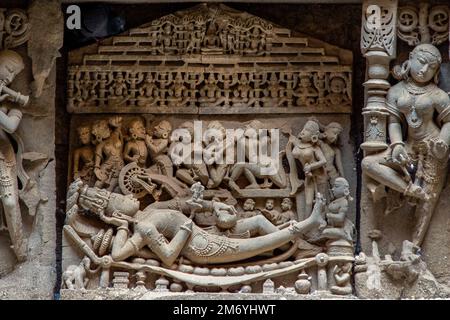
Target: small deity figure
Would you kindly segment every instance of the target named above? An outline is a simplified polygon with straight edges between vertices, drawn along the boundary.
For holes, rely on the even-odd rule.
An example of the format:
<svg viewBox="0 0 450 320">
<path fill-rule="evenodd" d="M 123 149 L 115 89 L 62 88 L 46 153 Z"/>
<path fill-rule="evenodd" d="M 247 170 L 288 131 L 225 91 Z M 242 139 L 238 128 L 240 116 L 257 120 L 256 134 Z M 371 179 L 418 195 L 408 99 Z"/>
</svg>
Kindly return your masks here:
<svg viewBox="0 0 450 320">
<path fill-rule="evenodd" d="M 189 121 L 182 123 L 178 129 L 182 129 L 186 130 L 186 135 L 179 137 L 181 141 L 173 141 L 172 145 L 169 148 L 169 152 L 172 156 L 172 160 L 177 168 L 175 176 L 183 182 L 191 186 L 199 180 L 203 185 L 207 185 L 209 180 L 209 175 L 205 162 L 198 164 L 194 162 L 195 157 L 194 153 L 198 151 L 202 152 L 202 146 L 195 147 L 194 134 L 194 123 Z M 187 146 L 190 152 L 186 152 L 182 149 L 176 151 L 176 146 L 179 146 L 180 142 L 190 144 L 190 146 Z"/>
<path fill-rule="evenodd" d="M 207 189 L 213 189 L 218 187 L 222 182 L 225 176 L 228 171 L 229 165 L 225 163 L 225 154 L 227 146 L 225 136 L 227 131 L 219 121 L 211 121 L 208 125 L 207 132 L 209 133 L 208 140 L 204 149 L 204 157 L 207 163 L 207 166 L 210 178 L 207 185 Z"/>
<path fill-rule="evenodd" d="M 264 107 L 276 107 L 280 106 L 284 103 L 285 99 L 283 98 L 282 98 L 285 88 L 279 84 L 277 77 L 275 73 L 271 73 L 267 88 L 264 91 L 264 95 L 265 97 L 263 99 L 264 103 Z"/>
<path fill-rule="evenodd" d="M 170 50 L 169 51 L 173 49 L 172 46 L 172 39 L 173 41 L 172 32 L 172 27 L 170 23 L 168 21 L 163 28 L 163 32 L 159 35 L 159 44 L 160 44 L 162 48 L 162 52 L 160 53 L 169 53 L 166 51 Z"/>
<path fill-rule="evenodd" d="M 281 189 L 287 188 L 287 179 L 282 162 L 284 152 L 281 152 L 277 155 L 272 155 L 270 130 L 265 137 L 259 136 L 258 131 L 265 128 L 264 124 L 257 120 L 253 120 L 248 123 L 244 132 L 245 139 L 239 139 L 237 149 L 242 148 L 245 152 L 245 162 L 234 164 L 230 170 L 229 178 L 227 178 L 229 186 L 235 192 L 240 193 L 240 187 L 235 182 L 244 174 L 250 184 L 245 187 L 247 189 L 269 188 L 273 185 Z M 267 154 L 258 156 L 256 152 L 257 148 L 266 145 Z M 260 185 L 256 179 L 264 179 L 264 183 Z"/>
<path fill-rule="evenodd" d="M 86 255 L 81 261 L 79 265 L 69 265 L 63 273 L 62 277 L 63 283 L 67 289 L 72 290 L 85 290 L 87 285 L 89 281 L 88 274 L 91 275 L 96 273 L 100 270 L 100 266 L 95 270 L 90 270 L 91 260 Z"/>
<path fill-rule="evenodd" d="M 169 91 L 169 107 L 180 107 L 186 104 L 187 100 L 188 100 L 187 95 L 187 88 L 184 84 L 184 81 L 181 73 L 179 72 L 178 72 L 171 87 Z"/>
<path fill-rule="evenodd" d="M 249 218 L 258 215 L 262 214 L 261 213 L 259 210 L 255 209 L 255 206 L 256 204 L 254 200 L 250 198 L 246 199 L 243 205 L 243 209 L 244 211 L 239 213 L 238 215 L 240 219 Z"/>
<path fill-rule="evenodd" d="M 94 147 L 91 140 L 91 127 L 87 125 L 83 125 L 77 128 L 78 136 L 82 146 L 75 149 L 73 156 L 73 179 L 76 180 L 79 178 L 84 182 L 90 186 L 94 185 L 95 179 L 94 170 L 95 156 Z"/>
<path fill-rule="evenodd" d="M 344 177 L 344 171 L 342 161 L 341 152 L 337 144 L 339 136 L 343 130 L 342 126 L 336 122 L 331 122 L 324 128 L 324 132 L 321 136 L 321 140 L 319 140 L 319 145 L 326 159 L 325 168 L 328 176 L 330 188 L 333 185 L 334 181 L 337 177 Z"/>
<path fill-rule="evenodd" d="M 140 106 L 152 106 L 156 104 L 156 98 L 158 95 L 158 88 L 156 84 L 156 79 L 153 77 L 151 72 L 148 72 L 145 79 L 143 84 L 139 89 L 139 95 L 137 99 L 137 105 Z"/>
<path fill-rule="evenodd" d="M 169 148 L 170 136 L 172 129 L 172 125 L 167 120 L 163 120 L 156 124 L 151 133 L 146 136 L 146 144 L 152 160 L 154 164 L 150 169 L 155 172 L 169 177 L 173 177 L 173 164 L 171 159 L 167 154 Z"/>
<path fill-rule="evenodd" d="M 297 137 L 291 135 L 286 148 L 286 153 L 290 168 L 291 194 L 296 194 L 298 189 L 301 185 L 297 172 L 297 165 L 295 160 L 299 160 L 302 166 L 304 175 L 305 207 L 305 216 L 307 217 L 311 213 L 314 200 L 314 195 L 318 192 L 324 195 L 328 191 L 327 175 L 325 169 L 326 159 L 319 145 L 320 128 L 316 121 L 308 120 Z"/>
<path fill-rule="evenodd" d="M 296 214 L 292 209 L 292 200 L 289 198 L 283 198 L 281 204 L 281 212 L 278 220 L 276 225 L 280 225 L 290 221 L 297 220 L 297 218 Z"/>
<path fill-rule="evenodd" d="M 262 49 L 261 44 L 261 40 L 263 40 L 263 35 L 261 35 L 261 31 L 259 27 L 255 26 L 249 36 L 248 48 L 244 51 L 246 53 L 244 54 L 254 55 L 258 54 L 261 55 L 265 53 L 263 52 L 257 52 Z"/>
<path fill-rule="evenodd" d="M 322 236 L 328 239 L 343 239 L 352 242 L 353 236 L 353 231 L 354 227 L 352 222 L 346 218 L 349 207 L 349 203 L 352 199 L 350 195 L 350 190 L 348 181 L 345 178 L 339 177 L 335 179 L 331 192 L 333 196 L 333 200 L 328 205 L 326 211 L 327 227 L 322 231 Z"/>
<path fill-rule="evenodd" d="M 297 106 L 304 106 L 308 107 L 314 105 L 316 102 L 316 98 L 318 97 L 318 93 L 316 89 L 313 87 L 312 82 L 309 75 L 305 74 L 301 75 L 300 74 L 300 79 L 299 84 L 293 95 L 298 98 L 296 102 Z"/>
<path fill-rule="evenodd" d="M 109 90 L 111 96 L 114 97 L 119 98 L 123 98 L 127 96 L 128 92 L 128 90 L 125 79 L 122 72 L 118 72 Z"/>
<path fill-rule="evenodd" d="M 220 33 L 218 29 L 219 29 L 218 24 L 217 26 L 216 22 L 211 22 L 208 27 L 204 36 L 203 43 L 204 46 L 209 49 L 213 49 L 214 51 L 219 49 L 218 47 L 221 45 L 219 36 L 217 35 Z"/>
<path fill-rule="evenodd" d="M 233 93 L 234 97 L 232 99 L 232 103 L 233 107 L 244 107 L 251 106 L 255 100 L 252 96 L 252 88 L 249 83 L 249 81 L 245 73 L 242 73 L 242 74 L 239 80 L 239 84 Z"/>
<path fill-rule="evenodd" d="M 350 103 L 350 101 L 347 95 L 346 90 L 346 84 L 344 79 L 340 77 L 335 77 L 331 79 L 330 84 L 330 92 L 325 98 L 326 102 L 331 105 L 335 106 L 340 105 L 346 105 Z"/>
<path fill-rule="evenodd" d="M 88 72 L 84 72 L 83 78 L 80 80 L 79 81 L 79 89 L 81 94 L 80 95 L 81 100 L 86 102 L 89 99 L 91 92 L 93 81 L 91 81 L 90 73 Z"/>
<path fill-rule="evenodd" d="M 104 120 L 97 121 L 92 128 L 92 133 L 95 137 L 96 148 L 95 153 L 95 167 L 94 172 L 97 179 L 94 187 L 102 188 L 106 187 L 108 191 L 114 190 L 118 185 L 118 180 L 119 174 L 124 165 L 124 162 L 122 157 L 123 139 L 121 131 L 122 118 L 117 116 L 110 119 L 108 122 Z M 112 131 L 110 127 L 114 128 Z"/>
<path fill-rule="evenodd" d="M 342 265 L 335 265 L 332 272 L 336 285 L 330 288 L 331 293 L 338 295 L 348 295 L 352 294 L 351 275 L 352 263 L 346 263 Z"/>
<path fill-rule="evenodd" d="M 3 212 L 10 237 L 11 243 L 11 247 L 20 263 L 27 259 L 27 242 L 24 236 L 22 217 L 19 203 L 18 174 L 19 169 L 17 165 L 15 152 L 9 136 L 10 135 L 14 136 L 22 118 L 22 112 L 17 109 L 11 109 L 8 111 L 6 107 L 0 107 L 0 200 L 3 206 Z M 16 98 L 8 93 L 13 91 L 11 90 L 6 91 L 16 76 L 24 69 L 24 65 L 22 57 L 16 52 L 9 50 L 0 51 L 0 103 L 7 100 L 17 103 Z"/>
<path fill-rule="evenodd" d="M 274 208 L 274 199 L 269 199 L 271 198 L 267 199 L 265 204 L 265 208 L 262 209 L 261 212 L 265 217 L 275 225 L 279 224 L 280 216 L 281 215 L 279 211 Z"/>
<path fill-rule="evenodd" d="M 422 244 L 445 181 L 447 167 L 450 139 L 450 100 L 448 94 L 437 86 L 439 70 L 442 59 L 439 50 L 431 44 L 422 44 L 415 47 L 402 67 L 394 70 L 394 74 L 402 80 L 387 91 L 387 110 L 390 114 L 388 121 L 388 132 L 391 144 L 388 149 L 380 153 L 366 156 L 362 162 L 363 173 L 381 187 L 385 187 L 404 195 L 416 206 L 417 223 L 413 231 L 412 242 L 418 246 Z M 414 168 L 415 172 L 414 179 L 409 174 L 408 168 Z M 403 132 L 406 132 L 406 139 L 403 138 Z M 438 116 L 434 121 L 435 112 Z"/>
<path fill-rule="evenodd" d="M 135 119 L 131 121 L 128 129 L 129 139 L 125 145 L 123 154 L 123 158 L 126 163 L 135 162 L 137 163 L 139 167 L 146 168 L 147 163 L 148 153 L 146 142 L 147 135 L 146 134 L 146 130 L 143 121 L 140 119 Z"/>
<path fill-rule="evenodd" d="M 200 96 L 198 100 L 200 102 L 200 106 L 202 107 L 206 107 L 213 106 L 215 101 L 220 97 L 220 89 L 218 85 L 217 86 L 218 81 L 215 77 L 214 73 L 210 73 L 208 77 L 205 81 L 205 82 L 204 86 L 200 89 Z"/>
</svg>

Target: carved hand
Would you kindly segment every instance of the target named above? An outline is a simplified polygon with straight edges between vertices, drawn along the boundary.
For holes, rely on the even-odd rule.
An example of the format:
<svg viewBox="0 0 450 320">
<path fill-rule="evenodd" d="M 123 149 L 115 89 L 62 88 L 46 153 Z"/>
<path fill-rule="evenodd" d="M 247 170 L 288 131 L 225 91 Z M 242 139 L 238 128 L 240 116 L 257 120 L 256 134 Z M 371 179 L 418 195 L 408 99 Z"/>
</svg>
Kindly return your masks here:
<svg viewBox="0 0 450 320">
<path fill-rule="evenodd" d="M 307 163 L 304 167 L 304 173 L 307 174 L 311 172 L 311 166 L 308 164 Z"/>
<path fill-rule="evenodd" d="M 431 140 L 430 143 L 431 152 L 436 158 L 441 159 L 445 158 L 448 154 L 449 147 L 446 143 L 446 142 L 441 139 L 437 139 L 439 140 Z"/>
<path fill-rule="evenodd" d="M 408 163 L 410 159 L 404 146 L 402 145 L 396 145 L 393 150 L 392 153 L 392 159 L 402 164 Z"/>
</svg>

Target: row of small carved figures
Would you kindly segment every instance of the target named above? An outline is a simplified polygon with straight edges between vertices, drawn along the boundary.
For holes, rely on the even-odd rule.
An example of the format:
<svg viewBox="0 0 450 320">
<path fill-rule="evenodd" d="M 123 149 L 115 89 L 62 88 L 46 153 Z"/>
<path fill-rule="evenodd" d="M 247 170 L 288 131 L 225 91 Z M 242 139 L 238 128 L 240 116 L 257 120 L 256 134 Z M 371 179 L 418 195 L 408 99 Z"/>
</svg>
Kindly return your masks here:
<svg viewBox="0 0 450 320">
<path fill-rule="evenodd" d="M 172 130 L 172 124 L 164 119 L 150 129 L 146 129 L 143 119 L 137 118 L 132 118 L 127 125 L 126 130 L 122 131 L 122 117 L 115 116 L 105 120 L 98 120 L 91 125 L 87 124 L 81 125 L 77 128 L 79 139 L 82 145 L 73 151 L 73 171 L 74 179 L 81 178 L 85 183 L 99 187 L 109 187 L 112 192 L 120 183 L 119 175 L 126 163 L 136 163 L 142 170 L 153 169 L 166 176 L 175 178 L 190 186 L 198 180 L 209 189 L 215 189 L 225 182 L 234 190 L 239 191 L 234 182 L 238 180 L 242 173 L 239 167 L 232 169 L 229 165 L 213 168 L 214 164 L 206 165 L 206 161 L 201 164 L 185 163 L 184 157 L 192 155 L 190 153 L 174 160 L 174 154 L 169 150 L 174 150 L 179 143 Z M 325 154 L 331 153 L 332 161 L 329 166 L 337 165 L 337 171 L 342 172 L 340 168 L 341 159 L 331 151 L 324 150 L 337 147 L 335 145 L 342 128 L 338 123 L 332 123 L 322 128 L 323 134 L 319 131 L 320 124 L 316 124 L 317 135 L 316 139 L 324 139 L 323 143 L 319 143 L 321 151 Z M 191 120 L 183 123 L 178 127 L 180 135 L 189 134 L 188 140 L 193 141 L 195 133 L 195 125 Z M 273 184 L 283 189 L 285 185 L 281 176 L 279 179 L 276 173 L 266 177 L 272 181 L 266 181 L 257 188 L 271 188 Z M 218 121 L 210 121 L 207 129 L 213 129 L 219 132 L 225 132 L 224 126 Z M 260 121 L 254 120 L 244 126 L 245 131 L 265 127 Z M 120 186 L 133 193 L 140 192 L 132 183 L 128 186 Z M 207 157 L 209 144 L 204 140 L 203 158 Z M 153 196 L 156 200 L 160 194 L 156 190 Z M 225 146 L 219 152 L 225 157 Z M 309 127 L 316 121 L 308 121 Z M 288 206 L 289 211 L 292 206 L 292 202 Z M 330 139 L 335 142 L 331 142 L 325 139 Z M 174 163 L 179 160 L 183 160 L 179 163 Z"/>
<path fill-rule="evenodd" d="M 121 71 L 114 77 L 110 73 L 108 79 L 104 76 L 98 80 L 98 74 L 94 74 L 95 79 L 91 79 L 91 75 L 85 71 L 83 79 L 79 73 L 75 78 L 69 81 L 69 99 L 74 99 L 79 102 L 100 100 L 105 101 L 112 97 L 120 98 L 124 101 L 143 100 L 175 100 L 179 102 L 185 98 L 189 100 L 196 100 L 200 102 L 216 102 L 220 99 L 224 100 L 233 99 L 253 98 L 257 100 L 267 98 L 271 99 L 284 98 L 291 100 L 295 97 L 300 98 L 295 102 L 299 105 L 309 104 L 303 98 L 324 98 L 326 94 L 331 98 L 319 102 L 333 105 L 350 103 L 350 98 L 348 92 L 348 79 L 343 75 L 307 74 L 303 75 L 293 74 L 280 74 L 279 78 L 275 73 L 265 74 L 260 78 L 256 78 L 252 75 L 247 76 L 244 72 L 240 77 L 236 75 L 219 75 L 217 80 L 213 72 L 205 80 L 206 75 L 193 76 L 187 73 L 184 77 L 178 72 L 174 78 L 171 73 L 159 75 L 160 79 L 156 79 L 152 73 L 147 73 L 144 80 L 144 73 L 132 76 L 126 72 L 125 77 Z"/>
<path fill-rule="evenodd" d="M 190 29 L 180 27 L 173 28 L 168 24 L 162 29 L 154 29 L 149 31 L 148 39 L 145 40 L 154 48 L 171 49 L 184 51 L 195 50 L 199 50 L 201 46 L 212 48 L 221 48 L 235 52 L 251 53 L 247 49 L 264 51 L 265 49 L 269 50 L 272 47 L 273 35 L 268 35 L 263 31 L 256 27 L 250 29 L 232 28 L 228 29 L 224 28 L 219 31 L 212 29 L 207 29 L 203 26 L 199 27 L 195 26 Z"/>
</svg>

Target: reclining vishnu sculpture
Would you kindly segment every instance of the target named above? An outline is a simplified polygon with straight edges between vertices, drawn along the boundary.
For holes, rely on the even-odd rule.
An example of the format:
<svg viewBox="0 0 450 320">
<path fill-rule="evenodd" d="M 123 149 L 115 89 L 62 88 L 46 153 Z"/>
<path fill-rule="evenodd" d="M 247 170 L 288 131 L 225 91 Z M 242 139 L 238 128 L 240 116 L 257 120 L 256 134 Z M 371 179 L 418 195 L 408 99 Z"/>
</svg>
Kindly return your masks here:
<svg viewBox="0 0 450 320">
<path fill-rule="evenodd" d="M 185 215 L 181 211 L 169 209 L 156 209 L 151 206 L 143 210 L 139 210 L 139 202 L 132 197 L 108 192 L 106 202 L 104 197 L 99 195 L 99 189 L 86 186 L 78 179 L 70 187 L 72 200 L 78 197 L 78 206 L 84 210 L 88 211 L 107 224 L 117 226 L 117 233 L 112 244 L 111 256 L 114 261 L 123 261 L 130 257 L 145 255 L 148 249 L 162 261 L 167 266 L 172 265 L 176 259 L 182 256 L 197 264 L 223 264 L 251 258 L 284 245 L 319 226 L 323 222 L 322 209 L 324 202 L 319 193 L 311 216 L 304 221 L 291 223 L 288 227 L 281 230 L 274 226 L 262 216 L 254 217 L 242 220 L 246 226 L 250 225 L 254 228 L 265 230 L 266 234 L 258 237 L 246 239 L 235 239 L 209 233 L 196 225 Z M 220 214 L 234 214 L 234 208 L 220 202 L 195 199 L 196 203 L 203 207 L 208 207 Z"/>
</svg>

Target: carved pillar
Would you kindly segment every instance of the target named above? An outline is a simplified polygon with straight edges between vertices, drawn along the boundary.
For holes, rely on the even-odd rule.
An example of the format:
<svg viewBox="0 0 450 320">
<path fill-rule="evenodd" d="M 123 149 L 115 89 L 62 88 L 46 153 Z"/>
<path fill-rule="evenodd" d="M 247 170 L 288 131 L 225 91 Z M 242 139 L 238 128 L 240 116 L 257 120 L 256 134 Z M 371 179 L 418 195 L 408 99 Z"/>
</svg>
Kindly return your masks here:
<svg viewBox="0 0 450 320">
<path fill-rule="evenodd" d="M 367 60 L 367 80 L 364 84 L 366 91 L 366 102 L 363 110 L 365 135 L 364 142 L 361 146 L 365 152 L 381 151 L 387 148 L 386 137 L 386 121 L 388 114 L 386 110 L 386 93 L 390 86 L 387 80 L 389 73 L 389 64 L 391 60 L 395 58 L 396 50 L 396 31 L 397 9 L 397 0 L 365 0 L 363 6 L 363 18 L 361 42 L 361 49 L 363 54 Z"/>
</svg>

